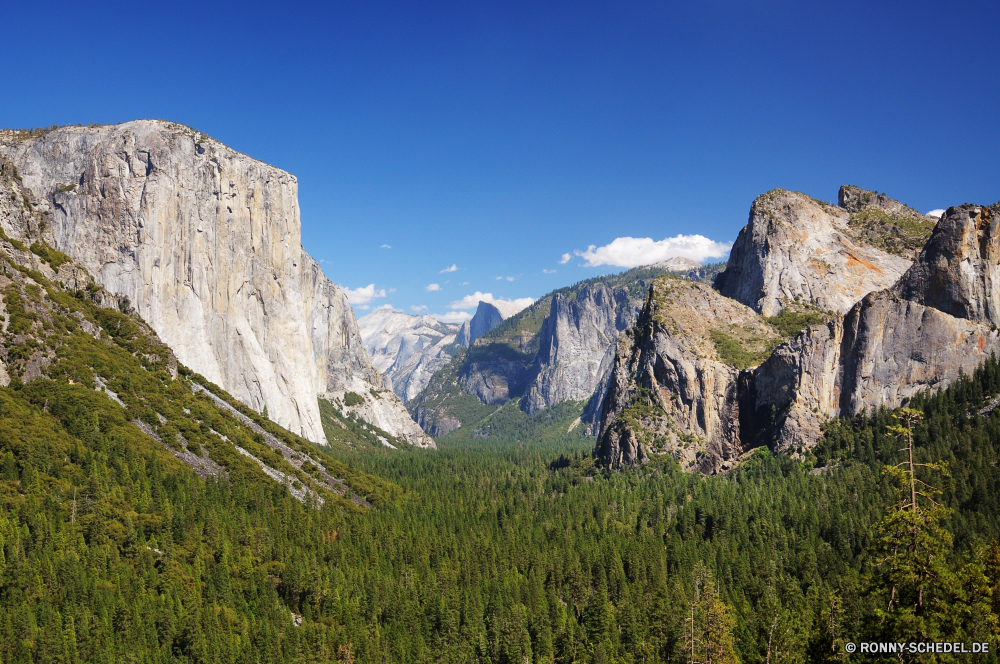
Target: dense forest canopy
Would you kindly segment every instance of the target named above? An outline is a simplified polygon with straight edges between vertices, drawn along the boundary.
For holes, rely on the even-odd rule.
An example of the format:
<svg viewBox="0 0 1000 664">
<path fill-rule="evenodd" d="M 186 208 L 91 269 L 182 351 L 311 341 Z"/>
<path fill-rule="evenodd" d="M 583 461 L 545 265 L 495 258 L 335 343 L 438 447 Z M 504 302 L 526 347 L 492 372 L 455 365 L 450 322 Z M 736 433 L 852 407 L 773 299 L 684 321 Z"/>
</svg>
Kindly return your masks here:
<svg viewBox="0 0 1000 664">
<path fill-rule="evenodd" d="M 96 306 L 97 292 L 68 292 L 41 276 L 5 269 L 13 284 L 6 291 L 8 358 L 25 362 L 43 344 L 54 350 L 46 376 L 0 388 L 0 661 L 5 662 L 550 662 L 795 662 L 841 660 L 848 640 L 990 641 L 996 635 L 1000 598 L 999 412 L 988 407 L 1000 390 L 1000 364 L 994 359 L 941 393 L 912 399 L 910 410 L 828 422 L 823 439 L 803 463 L 760 448 L 734 472 L 711 477 L 684 473 L 667 457 L 626 472 L 600 471 L 592 461 L 593 442 L 574 424 L 582 404 L 563 404 L 530 417 L 515 407 L 499 409 L 477 428 L 439 439 L 439 452 L 374 445 L 369 429 L 326 412 L 325 422 L 344 431 L 330 448 L 315 447 L 251 412 L 189 370 L 170 376 L 163 351 L 129 314 Z M 294 466 L 253 431 L 279 438 L 295 454 L 317 459 L 351 491 L 341 494 L 323 489 L 313 463 Z M 174 441 L 224 470 L 204 478 L 180 461 Z M 234 445 L 287 472 L 287 483 L 276 482 Z M 210 391 L 256 424 L 255 430 L 207 396 Z M 887 470 L 906 460 L 911 441 L 916 471 Z M 925 498 L 907 501 L 918 480 Z"/>
</svg>

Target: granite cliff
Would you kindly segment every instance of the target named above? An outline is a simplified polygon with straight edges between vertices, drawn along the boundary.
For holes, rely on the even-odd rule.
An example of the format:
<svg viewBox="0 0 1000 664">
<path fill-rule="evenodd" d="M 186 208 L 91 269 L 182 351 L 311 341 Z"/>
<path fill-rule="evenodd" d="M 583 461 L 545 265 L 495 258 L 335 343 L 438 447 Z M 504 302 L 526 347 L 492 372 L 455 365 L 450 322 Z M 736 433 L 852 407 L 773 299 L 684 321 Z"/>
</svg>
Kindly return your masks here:
<svg viewBox="0 0 1000 664">
<path fill-rule="evenodd" d="M 947 209 L 914 264 L 891 289 L 869 294 L 843 317 L 824 326 L 808 328 L 795 339 L 777 349 L 754 375 L 755 416 L 749 438 L 798 454 L 812 446 L 820 434 L 819 424 L 827 417 L 852 416 L 881 407 L 895 408 L 920 391 L 946 387 L 962 372 L 969 374 L 992 353 L 1000 353 L 1000 335 L 996 326 L 997 297 L 995 276 L 1000 268 L 1000 225 L 996 221 L 996 208 L 968 204 Z"/>
<path fill-rule="evenodd" d="M 498 326 L 505 320 L 517 314 L 523 307 L 507 301 L 494 301 L 488 302 L 480 301 L 472 319 L 462 324 L 457 334 L 457 343 L 466 348 L 470 347 L 473 342 Z"/>
<path fill-rule="evenodd" d="M 911 260 L 880 249 L 863 234 L 855 233 L 851 225 L 852 214 L 848 209 L 819 201 L 800 193 L 776 189 L 759 196 L 752 204 L 748 223 L 740 232 L 732 250 L 726 269 L 719 277 L 716 284 L 720 293 L 747 305 L 765 316 L 777 315 L 789 302 L 806 302 L 821 309 L 844 314 L 867 293 L 891 287 L 910 266 Z M 856 208 L 855 198 L 844 197 L 842 188 L 841 198 Z"/>
<path fill-rule="evenodd" d="M 136 121 L 113 126 L 60 128 L 36 138 L 6 131 L 0 138 L 0 153 L 16 166 L 24 183 L 45 202 L 53 246 L 87 269 L 106 290 L 126 298 L 183 362 L 258 411 L 267 410 L 270 419 L 315 442 L 325 442 L 316 395 L 383 390 L 383 382 L 364 349 L 354 316 L 343 292 L 325 277 L 318 265 L 301 247 L 297 181 L 292 175 L 244 155 L 183 125 L 159 121 Z M 371 406 L 402 427 L 392 433 L 421 446 L 432 442 L 410 423 L 401 401 L 383 399 Z"/>
<path fill-rule="evenodd" d="M 104 290 L 87 271 L 52 246 L 52 212 L 44 198 L 34 195 L 13 164 L 0 156 L 0 385 L 13 387 L 5 393 L 7 409 L 15 402 L 35 403 L 36 418 L 25 423 L 35 431 L 2 429 L 0 439 L 7 447 L 24 452 L 21 442 L 51 446 L 55 431 L 76 438 L 76 455 L 91 444 L 107 453 L 108 440 L 117 452 L 128 449 L 128 458 L 144 459 L 164 472 L 174 472 L 172 464 L 184 464 L 201 478 L 214 476 L 225 482 L 237 474 L 245 482 L 261 482 L 264 491 L 272 481 L 282 484 L 294 498 L 320 505 L 330 500 L 351 507 L 370 504 L 330 472 L 340 472 L 304 440 L 260 416 L 182 364 L 151 327 L 136 314 L 128 297 Z"/>
<path fill-rule="evenodd" d="M 643 462 L 653 453 L 669 453 L 686 469 L 713 473 L 733 466 L 743 451 L 739 427 L 738 379 L 741 368 L 763 357 L 779 339 L 778 333 L 750 308 L 720 294 L 708 286 L 665 276 L 654 279 L 638 323 L 618 337 L 612 374 L 603 405 L 595 454 L 606 466 L 619 467 Z"/>
<path fill-rule="evenodd" d="M 584 286 L 574 293 L 557 293 L 552 297 L 549 314 L 542 325 L 536 362 L 534 379 L 524 399 L 524 409 L 529 413 L 535 413 L 551 405 L 565 401 L 585 401 L 591 398 L 608 374 L 614 357 L 613 348 L 617 335 L 634 322 L 636 303 L 632 301 L 626 288 L 613 289 L 606 284 L 598 282 Z"/>
<path fill-rule="evenodd" d="M 713 473 L 731 466 L 744 452 L 761 445 L 797 456 L 806 455 L 821 435 L 821 423 L 830 417 L 855 415 L 881 407 L 896 408 L 921 391 L 941 389 L 1000 350 L 996 288 L 1000 259 L 998 208 L 969 205 L 950 208 L 931 231 L 929 218 L 881 194 L 843 186 L 837 208 L 794 193 L 777 190 L 758 198 L 733 250 L 726 271 L 715 281 L 720 294 L 740 301 L 762 314 L 743 328 L 768 341 L 763 352 L 721 325 L 735 319 L 732 312 L 706 315 L 718 356 L 740 371 L 720 371 L 706 364 L 712 353 L 701 349 L 691 371 L 701 391 L 684 389 L 669 374 L 677 339 L 698 339 L 698 335 L 676 324 L 672 329 L 656 321 L 696 307 L 686 299 L 664 297 L 656 281 L 640 323 L 620 336 L 611 383 L 603 404 L 600 438 L 594 452 L 603 464 L 614 467 L 639 463 L 655 452 L 671 453 L 685 467 Z M 687 440 L 665 436 L 679 419 L 668 406 L 694 393 L 695 410 L 721 414 L 722 427 L 687 428 Z M 917 241 L 923 245 L 913 264 L 906 258 Z M 694 463 L 687 455 L 691 441 L 699 447 Z M 775 347 L 779 334 L 789 339 Z"/>
<path fill-rule="evenodd" d="M 429 382 L 427 388 L 409 403 L 414 417 L 428 433 L 437 437 L 451 432 L 462 426 L 474 426 L 482 418 L 515 399 L 524 412 L 532 416 L 560 403 L 578 402 L 582 410 L 583 431 L 595 433 L 613 362 L 617 335 L 636 321 L 653 277 L 673 272 L 688 280 L 710 282 L 718 273 L 721 266 L 701 266 L 687 259 L 675 258 L 658 265 L 636 268 L 620 274 L 594 278 L 549 293 L 525 309 L 501 321 L 489 331 L 475 339 Z"/>
</svg>

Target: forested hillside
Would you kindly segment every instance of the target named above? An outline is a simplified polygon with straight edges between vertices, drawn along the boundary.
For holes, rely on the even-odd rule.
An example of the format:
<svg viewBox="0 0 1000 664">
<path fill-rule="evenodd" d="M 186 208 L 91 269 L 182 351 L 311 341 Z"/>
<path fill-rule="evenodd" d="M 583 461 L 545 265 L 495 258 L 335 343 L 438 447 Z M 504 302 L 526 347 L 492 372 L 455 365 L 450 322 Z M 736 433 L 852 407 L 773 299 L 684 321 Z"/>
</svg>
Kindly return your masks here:
<svg viewBox="0 0 1000 664">
<path fill-rule="evenodd" d="M 731 474 L 708 477 L 687 474 L 658 460 L 630 472 L 597 473 L 589 456 L 590 445 L 573 431 L 542 446 L 478 441 L 442 445 L 438 455 L 386 455 L 357 458 L 358 466 L 415 491 L 422 499 L 363 518 L 349 516 L 343 528 L 344 595 L 356 598 L 346 622 L 358 626 L 349 636 L 360 661 L 618 662 L 689 661 L 688 622 L 695 585 L 701 594 L 694 606 L 697 640 L 706 634 L 705 616 L 719 616 L 732 645 L 732 655 L 712 661 L 831 661 L 843 659 L 847 640 L 989 640 L 996 636 L 1000 573 L 998 506 L 1000 413 L 978 414 L 990 396 L 1000 391 L 1000 368 L 995 361 L 945 392 L 908 404 L 924 416 L 913 427 L 917 463 L 944 461 L 948 472 L 918 472 L 919 478 L 942 490 L 940 532 L 926 540 L 941 552 L 933 579 L 923 581 L 923 608 L 916 609 L 910 574 L 925 562 L 919 555 L 894 555 L 884 540 L 901 503 L 888 467 L 906 459 L 894 414 L 832 422 L 815 458 L 803 464 L 761 449 Z"/>
<path fill-rule="evenodd" d="M 149 355 L 139 321 L 97 306 L 86 292 L 63 294 L 36 272 L 40 293 L 100 328 L 100 339 L 59 317 L 25 319 L 37 329 L 49 322 L 57 352 L 46 377 L 0 389 L 0 662 L 162 662 L 610 662 L 689 661 L 692 614 L 697 659 L 708 641 L 722 650 L 712 661 L 824 661 L 841 659 L 846 640 L 921 638 L 971 641 L 993 639 L 1000 594 L 1000 552 L 997 548 L 1000 414 L 985 409 L 1000 390 L 1000 367 L 995 360 L 946 391 L 907 404 L 924 416 L 912 424 L 918 462 L 946 462 L 947 472 L 924 471 L 919 478 L 944 491 L 937 499 L 950 513 L 926 512 L 919 526 L 936 560 L 893 553 L 886 543 L 903 504 L 885 467 L 903 460 L 899 419 L 888 413 L 829 424 L 826 437 L 805 464 L 760 450 L 730 474 L 708 477 L 684 473 L 666 458 L 626 472 L 598 472 L 590 455 L 592 441 L 571 425 L 580 405 L 570 404 L 530 417 L 513 406 L 479 423 L 479 434 L 441 440 L 440 451 L 332 448 L 340 463 L 257 416 L 250 420 L 340 476 L 375 507 L 371 510 L 310 484 L 326 503 L 297 499 L 229 443 L 266 453 L 241 421 L 190 385 L 200 379 L 184 371 L 175 379 Z M 226 472 L 203 478 L 129 420 L 143 417 L 145 403 L 160 434 L 176 431 L 188 452 L 198 446 Z M 923 607 L 915 610 L 912 571 L 928 564 L 936 576 L 923 582 Z M 21 325 L 15 297 L 5 296 L 11 325 Z M 109 379 L 102 393 L 85 380 L 95 374 Z"/>
</svg>

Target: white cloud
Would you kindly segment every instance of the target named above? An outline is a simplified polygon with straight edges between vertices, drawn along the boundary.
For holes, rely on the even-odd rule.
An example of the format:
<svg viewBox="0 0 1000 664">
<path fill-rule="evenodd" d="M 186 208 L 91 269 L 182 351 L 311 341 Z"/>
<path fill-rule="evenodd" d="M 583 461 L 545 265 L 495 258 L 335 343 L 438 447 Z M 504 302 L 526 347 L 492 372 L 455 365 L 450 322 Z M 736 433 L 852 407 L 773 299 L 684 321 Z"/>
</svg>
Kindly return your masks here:
<svg viewBox="0 0 1000 664">
<path fill-rule="evenodd" d="M 505 280 L 509 282 L 515 281 L 515 277 L 509 276 L 505 277 L 501 276 L 499 276 L 495 278 L 497 279 L 495 280 Z"/>
<path fill-rule="evenodd" d="M 673 257 L 685 257 L 702 263 L 709 258 L 720 258 L 726 255 L 732 247 L 732 243 L 722 243 L 711 240 L 701 235 L 681 235 L 656 242 L 650 238 L 621 237 L 602 247 L 590 245 L 586 251 L 575 250 L 574 254 L 585 259 L 588 267 L 606 265 L 631 268 L 636 266 L 652 264 Z"/>
<path fill-rule="evenodd" d="M 402 311 L 397 309 L 390 304 L 386 303 L 375 308 L 374 311 L 385 310 L 398 311 Z"/>
<path fill-rule="evenodd" d="M 523 298 L 519 298 L 511 300 L 496 298 L 490 293 L 482 293 L 477 290 L 474 294 L 465 296 L 464 298 L 451 302 L 448 306 L 452 310 L 463 309 L 469 309 L 477 307 L 480 301 L 489 302 L 498 302 L 516 306 L 519 311 L 534 303 L 534 299 L 529 297 Z"/>
<path fill-rule="evenodd" d="M 462 311 L 455 311 L 444 314 L 430 314 L 440 322 L 454 324 L 460 324 L 469 320 L 473 317 L 470 313 Z"/>
<path fill-rule="evenodd" d="M 355 305 L 363 305 L 375 298 L 382 298 L 386 297 L 386 290 L 382 289 L 376 290 L 374 284 L 369 284 L 368 286 L 351 290 L 345 286 L 341 286 L 348 298 L 350 304 Z"/>
<path fill-rule="evenodd" d="M 389 249 L 393 248 L 389 245 L 387 244 L 383 244 L 379 246 L 381 247 L 379 248 Z"/>
<path fill-rule="evenodd" d="M 369 310 L 371 306 L 367 305 L 356 305 L 358 309 L 363 310 Z"/>
<path fill-rule="evenodd" d="M 441 286 L 436 283 L 432 283 L 425 287 L 426 291 L 430 292 L 439 291 L 441 290 Z"/>
<path fill-rule="evenodd" d="M 569 253 L 564 253 L 561 258 L 559 262 L 561 264 L 565 264 L 569 262 L 570 259 L 571 261 L 572 255 Z"/>
<path fill-rule="evenodd" d="M 453 265 L 440 271 L 439 274 L 454 272 L 458 270 L 457 266 L 458 265 L 454 264 Z"/>
<path fill-rule="evenodd" d="M 515 277 L 509 276 L 505 279 L 509 282 L 513 282 L 515 279 Z"/>
<path fill-rule="evenodd" d="M 428 308 L 426 305 L 411 305 L 410 309 L 416 312 L 417 312 L 425 310 Z"/>
<path fill-rule="evenodd" d="M 465 286 L 469 285 L 469 283 L 468 281 L 464 281 L 463 283 L 462 281 L 460 285 L 464 285 Z"/>
<path fill-rule="evenodd" d="M 482 293 L 477 290 L 474 294 L 466 296 L 460 300 L 453 301 L 449 306 L 450 309 L 467 309 L 474 308 L 478 306 L 479 301 L 491 302 L 494 298 L 492 293 Z"/>
<path fill-rule="evenodd" d="M 545 274 L 554 274 L 558 271 L 554 270 L 543 269 L 542 272 Z"/>
<path fill-rule="evenodd" d="M 926 213 L 927 216 L 938 218 L 942 217 L 947 210 L 941 209 L 935 209 Z"/>
</svg>

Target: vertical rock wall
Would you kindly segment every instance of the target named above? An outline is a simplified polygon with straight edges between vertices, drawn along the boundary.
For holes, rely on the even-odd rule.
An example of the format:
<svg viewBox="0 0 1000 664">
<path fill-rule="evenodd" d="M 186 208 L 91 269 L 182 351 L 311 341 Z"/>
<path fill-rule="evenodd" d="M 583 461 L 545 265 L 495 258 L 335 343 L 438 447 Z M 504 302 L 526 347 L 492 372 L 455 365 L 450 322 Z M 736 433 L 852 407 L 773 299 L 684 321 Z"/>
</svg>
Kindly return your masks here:
<svg viewBox="0 0 1000 664">
<path fill-rule="evenodd" d="M 160 121 L 137 121 L 114 126 L 91 128 L 64 127 L 39 138 L 25 139 L 9 135 L 0 138 L 0 151 L 17 166 L 26 185 L 51 202 L 51 228 L 56 246 L 88 269 L 107 290 L 127 296 L 137 311 L 174 350 L 180 360 L 259 411 L 266 407 L 271 419 L 315 442 L 325 442 L 316 394 L 347 386 L 381 389 L 381 380 L 369 361 L 345 296 L 302 249 L 296 177 L 235 151 L 187 127 Z"/>
</svg>

